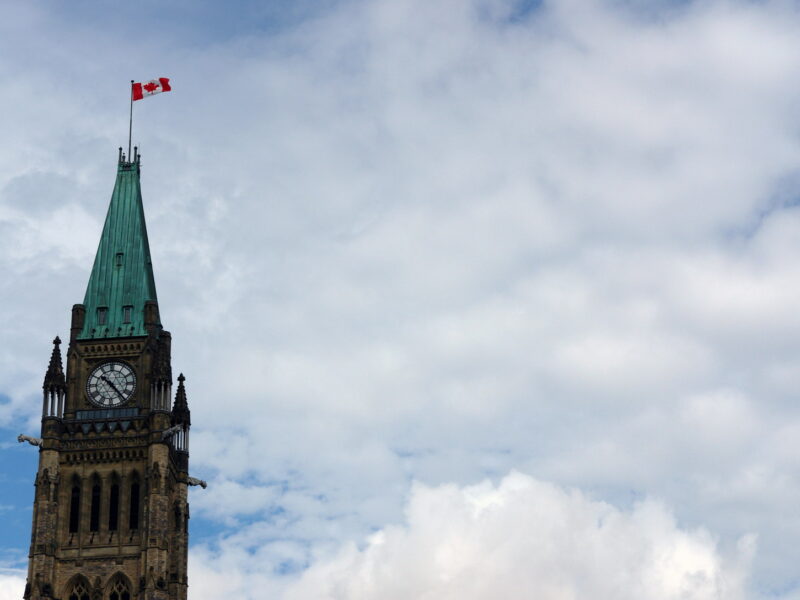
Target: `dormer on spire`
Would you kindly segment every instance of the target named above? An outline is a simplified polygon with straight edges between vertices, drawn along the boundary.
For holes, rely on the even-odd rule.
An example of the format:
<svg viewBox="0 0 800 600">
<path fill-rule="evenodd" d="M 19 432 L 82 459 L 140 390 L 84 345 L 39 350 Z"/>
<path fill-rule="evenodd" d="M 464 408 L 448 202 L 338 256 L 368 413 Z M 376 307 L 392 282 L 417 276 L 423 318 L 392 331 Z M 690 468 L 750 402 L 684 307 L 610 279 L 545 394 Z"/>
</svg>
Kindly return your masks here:
<svg viewBox="0 0 800 600">
<path fill-rule="evenodd" d="M 140 185 L 140 156 L 136 147 L 132 161 L 120 151 L 116 181 L 83 304 L 84 318 L 76 339 L 89 339 L 143 336 L 158 332 L 161 328 L 157 307 L 157 297 L 143 207 Z"/>
<path fill-rule="evenodd" d="M 64 409 L 64 404 L 66 396 L 66 381 L 63 368 L 62 356 L 60 349 L 61 339 L 57 336 L 53 341 L 53 348 L 48 368 L 44 378 L 43 387 L 43 409 L 42 414 L 43 418 L 49 417 L 62 418 Z"/>
</svg>

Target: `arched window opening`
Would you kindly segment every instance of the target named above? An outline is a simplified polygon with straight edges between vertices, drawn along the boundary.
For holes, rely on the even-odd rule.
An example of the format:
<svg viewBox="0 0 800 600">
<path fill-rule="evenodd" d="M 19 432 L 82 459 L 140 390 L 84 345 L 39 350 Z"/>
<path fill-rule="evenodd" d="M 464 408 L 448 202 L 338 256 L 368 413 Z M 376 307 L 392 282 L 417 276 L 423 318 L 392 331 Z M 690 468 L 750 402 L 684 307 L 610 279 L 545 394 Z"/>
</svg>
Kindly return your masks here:
<svg viewBox="0 0 800 600">
<path fill-rule="evenodd" d="M 71 591 L 68 597 L 68 600 L 89 600 L 90 598 L 89 593 L 87 587 L 84 582 L 80 581 L 73 586 Z"/>
<path fill-rule="evenodd" d="M 130 494 L 129 530 L 138 530 L 139 526 L 139 516 L 140 494 L 140 485 L 138 481 L 135 481 L 131 483 Z"/>
<path fill-rule="evenodd" d="M 109 531 L 118 531 L 119 509 L 119 484 L 115 482 L 111 484 L 109 500 L 109 520 L 108 527 Z"/>
<path fill-rule="evenodd" d="M 100 505 L 101 489 L 99 481 L 94 481 L 91 492 L 90 523 L 90 532 L 97 532 L 99 528 Z"/>
<path fill-rule="evenodd" d="M 74 482 L 71 492 L 69 520 L 69 533 L 77 533 L 79 529 L 80 513 L 80 498 L 81 492 L 79 483 Z"/>
<path fill-rule="evenodd" d="M 174 529 L 177 533 L 181 531 L 181 514 L 180 507 L 176 504 L 174 507 Z"/>
<path fill-rule="evenodd" d="M 130 588 L 127 582 L 120 578 L 119 578 L 112 584 L 109 596 L 109 600 L 130 600 L 131 598 Z"/>
</svg>

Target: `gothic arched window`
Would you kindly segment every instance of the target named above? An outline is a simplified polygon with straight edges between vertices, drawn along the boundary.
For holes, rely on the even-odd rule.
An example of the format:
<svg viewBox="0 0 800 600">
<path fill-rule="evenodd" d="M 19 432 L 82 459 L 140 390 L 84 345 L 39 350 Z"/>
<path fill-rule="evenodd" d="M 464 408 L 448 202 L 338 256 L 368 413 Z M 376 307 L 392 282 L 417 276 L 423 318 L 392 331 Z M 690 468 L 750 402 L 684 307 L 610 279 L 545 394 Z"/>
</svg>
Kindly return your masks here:
<svg viewBox="0 0 800 600">
<path fill-rule="evenodd" d="M 77 533 L 79 529 L 80 515 L 80 498 L 81 494 L 80 481 L 74 477 L 71 491 L 69 521 L 69 533 Z"/>
<path fill-rule="evenodd" d="M 135 475 L 130 487 L 129 524 L 129 530 L 138 530 L 139 526 L 140 486 L 137 476 Z"/>
<path fill-rule="evenodd" d="M 131 593 L 130 586 L 126 580 L 119 576 L 111 584 L 109 596 L 109 600 L 131 600 Z"/>
<path fill-rule="evenodd" d="M 93 479 L 93 483 L 91 493 L 90 520 L 90 532 L 97 532 L 99 529 L 99 524 L 101 489 L 99 478 L 95 476 Z"/>
<path fill-rule="evenodd" d="M 89 592 L 88 587 L 83 581 L 77 581 L 73 586 L 68 597 L 68 600 L 90 600 Z"/>
<path fill-rule="evenodd" d="M 115 475 L 111 484 L 109 498 L 109 518 L 108 527 L 109 531 L 118 531 L 119 511 L 119 484 Z"/>
</svg>

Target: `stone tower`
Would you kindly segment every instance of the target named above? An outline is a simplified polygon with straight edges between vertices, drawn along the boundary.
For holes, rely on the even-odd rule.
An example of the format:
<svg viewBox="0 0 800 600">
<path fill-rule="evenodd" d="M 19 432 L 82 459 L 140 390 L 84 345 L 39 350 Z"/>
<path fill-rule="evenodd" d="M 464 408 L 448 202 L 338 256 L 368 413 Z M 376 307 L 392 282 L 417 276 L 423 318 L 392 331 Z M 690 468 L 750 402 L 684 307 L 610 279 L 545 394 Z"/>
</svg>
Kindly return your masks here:
<svg viewBox="0 0 800 600">
<path fill-rule="evenodd" d="M 171 336 L 161 325 L 140 189 L 140 158 L 137 152 L 128 161 L 120 149 L 116 182 L 83 304 L 74 304 L 64 372 L 59 338 L 55 338 L 53 351 L 44 380 L 41 438 L 19 437 L 40 448 L 25 600 L 186 600 L 187 594 L 188 505 L 187 485 L 205 484 L 188 476 L 190 414 L 182 374 L 172 404 Z"/>
</svg>

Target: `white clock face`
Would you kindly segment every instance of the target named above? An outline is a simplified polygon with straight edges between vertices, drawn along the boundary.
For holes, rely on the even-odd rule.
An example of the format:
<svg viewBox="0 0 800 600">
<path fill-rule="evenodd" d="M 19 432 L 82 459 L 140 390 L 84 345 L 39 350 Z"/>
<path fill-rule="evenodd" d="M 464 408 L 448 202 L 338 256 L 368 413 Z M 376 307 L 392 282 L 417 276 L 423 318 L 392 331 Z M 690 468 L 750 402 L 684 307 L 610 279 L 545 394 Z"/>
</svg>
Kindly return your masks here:
<svg viewBox="0 0 800 600">
<path fill-rule="evenodd" d="M 133 395 L 136 385 L 136 377 L 132 368 L 125 363 L 112 361 L 102 364 L 94 369 L 88 378 L 86 386 L 88 398 L 94 405 L 102 407 L 115 407 L 125 404 Z"/>
</svg>

